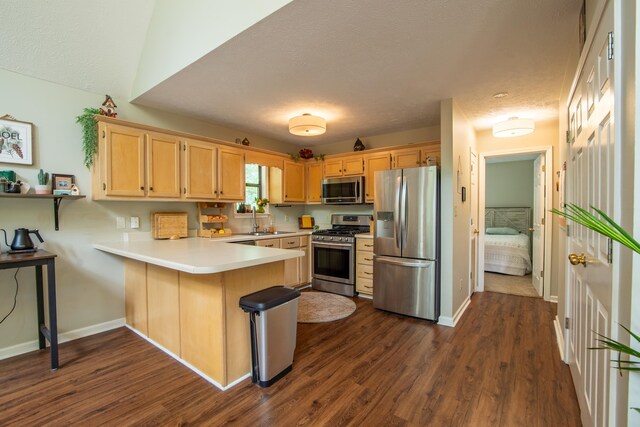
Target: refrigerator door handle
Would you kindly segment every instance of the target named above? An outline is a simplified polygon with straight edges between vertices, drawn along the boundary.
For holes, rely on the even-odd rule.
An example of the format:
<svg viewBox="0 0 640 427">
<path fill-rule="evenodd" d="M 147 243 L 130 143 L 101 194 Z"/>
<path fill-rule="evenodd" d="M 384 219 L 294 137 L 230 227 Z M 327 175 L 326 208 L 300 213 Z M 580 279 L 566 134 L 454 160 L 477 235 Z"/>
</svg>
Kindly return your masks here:
<svg viewBox="0 0 640 427">
<path fill-rule="evenodd" d="M 407 236 L 407 228 L 408 230 L 407 221 L 408 211 L 407 204 L 408 200 L 407 199 L 407 182 L 406 178 L 403 173 L 402 179 L 401 200 L 401 222 L 400 226 L 402 235 L 401 234 L 401 239 L 403 247 L 406 246 Z"/>
<path fill-rule="evenodd" d="M 400 249 L 401 247 L 401 242 L 400 238 L 401 228 L 400 220 L 401 216 L 401 192 L 402 184 L 401 177 L 396 178 L 396 185 L 395 194 L 397 198 L 396 205 L 394 209 L 394 230 L 396 247 Z"/>
<path fill-rule="evenodd" d="M 409 260 L 405 258 L 395 258 L 391 257 L 379 256 L 374 255 L 374 262 L 390 264 L 408 267 L 425 268 L 433 265 L 434 260 Z"/>
</svg>

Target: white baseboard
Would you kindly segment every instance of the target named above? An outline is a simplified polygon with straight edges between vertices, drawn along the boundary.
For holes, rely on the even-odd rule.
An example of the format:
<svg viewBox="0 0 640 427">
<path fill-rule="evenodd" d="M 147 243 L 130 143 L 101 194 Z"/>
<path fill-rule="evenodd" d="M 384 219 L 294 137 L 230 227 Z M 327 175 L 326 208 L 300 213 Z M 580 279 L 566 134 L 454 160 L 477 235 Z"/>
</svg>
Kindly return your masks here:
<svg viewBox="0 0 640 427">
<path fill-rule="evenodd" d="M 192 371 L 219 389 L 223 391 L 227 390 L 236 385 L 247 378 L 251 377 L 251 372 L 248 373 L 230 383 L 226 386 L 223 386 L 213 379 L 195 367 L 179 357 L 153 340 L 128 325 L 124 325 L 129 329 L 145 340 L 165 353 L 174 359 L 179 362 Z"/>
<path fill-rule="evenodd" d="M 470 304 L 470 297 L 467 297 L 465 301 L 457 311 L 453 317 L 445 316 L 440 316 L 438 322 L 439 325 L 450 327 L 455 327 L 458 322 Z"/>
<path fill-rule="evenodd" d="M 548 301 L 552 303 L 556 303 L 557 305 L 558 301 L 558 296 L 552 296 L 554 295 L 550 296 Z"/>
<path fill-rule="evenodd" d="M 563 331 L 562 325 L 560 323 L 558 316 L 555 316 L 553 323 L 554 323 L 554 327 L 557 341 L 558 349 L 559 347 L 560 356 L 562 361 L 565 361 L 565 357 L 564 350 L 565 347 Z"/>
<path fill-rule="evenodd" d="M 110 321 L 58 334 L 58 340 L 59 344 L 71 341 L 124 326 L 125 326 L 125 318 L 121 318 Z M 39 344 L 38 340 L 31 341 L 0 349 L 0 360 L 30 352 L 39 349 Z"/>
<path fill-rule="evenodd" d="M 371 300 L 374 298 L 372 297 L 374 296 L 365 294 L 359 293 L 358 293 L 357 297 Z"/>
</svg>

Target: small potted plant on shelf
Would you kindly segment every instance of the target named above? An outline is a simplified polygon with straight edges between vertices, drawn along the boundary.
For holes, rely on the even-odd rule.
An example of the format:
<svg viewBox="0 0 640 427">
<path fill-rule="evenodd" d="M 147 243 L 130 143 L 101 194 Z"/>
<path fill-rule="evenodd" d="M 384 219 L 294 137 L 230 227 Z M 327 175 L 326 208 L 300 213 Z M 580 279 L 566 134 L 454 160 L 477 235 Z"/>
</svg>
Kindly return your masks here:
<svg viewBox="0 0 640 427">
<path fill-rule="evenodd" d="M 265 207 L 268 205 L 269 201 L 268 199 L 264 198 L 256 198 L 255 200 L 257 208 L 256 209 L 256 213 L 265 213 Z"/>
<path fill-rule="evenodd" d="M 49 172 L 44 172 L 41 168 L 38 174 L 38 185 L 35 186 L 35 194 L 51 194 L 51 186 L 49 182 Z"/>
</svg>

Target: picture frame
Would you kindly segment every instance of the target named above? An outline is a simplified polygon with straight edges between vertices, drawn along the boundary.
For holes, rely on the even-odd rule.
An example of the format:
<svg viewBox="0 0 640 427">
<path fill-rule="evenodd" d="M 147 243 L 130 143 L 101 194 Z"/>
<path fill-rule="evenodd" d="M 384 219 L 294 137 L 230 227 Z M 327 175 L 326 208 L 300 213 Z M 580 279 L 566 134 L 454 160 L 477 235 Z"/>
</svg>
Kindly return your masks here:
<svg viewBox="0 0 640 427">
<path fill-rule="evenodd" d="M 32 140 L 33 124 L 29 122 L 19 121 L 10 115 L 0 116 L 0 162 L 5 163 L 32 165 Z"/>
<path fill-rule="evenodd" d="M 71 194 L 71 189 L 75 182 L 75 176 L 66 174 L 52 174 L 52 189 L 55 191 L 69 191 L 68 195 Z"/>
</svg>

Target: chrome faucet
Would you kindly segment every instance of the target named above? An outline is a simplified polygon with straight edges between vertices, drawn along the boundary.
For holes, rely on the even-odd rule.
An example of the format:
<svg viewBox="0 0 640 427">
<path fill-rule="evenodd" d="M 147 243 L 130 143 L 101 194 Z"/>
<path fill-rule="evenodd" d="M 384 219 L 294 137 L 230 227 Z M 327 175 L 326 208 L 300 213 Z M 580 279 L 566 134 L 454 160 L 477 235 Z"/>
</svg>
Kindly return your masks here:
<svg viewBox="0 0 640 427">
<path fill-rule="evenodd" d="M 255 233 L 259 231 L 259 226 L 257 222 L 256 212 L 256 208 L 255 206 L 252 210 L 252 220 L 253 218 L 252 232 Z"/>
</svg>

